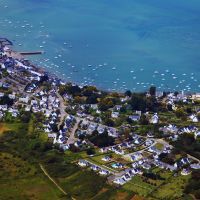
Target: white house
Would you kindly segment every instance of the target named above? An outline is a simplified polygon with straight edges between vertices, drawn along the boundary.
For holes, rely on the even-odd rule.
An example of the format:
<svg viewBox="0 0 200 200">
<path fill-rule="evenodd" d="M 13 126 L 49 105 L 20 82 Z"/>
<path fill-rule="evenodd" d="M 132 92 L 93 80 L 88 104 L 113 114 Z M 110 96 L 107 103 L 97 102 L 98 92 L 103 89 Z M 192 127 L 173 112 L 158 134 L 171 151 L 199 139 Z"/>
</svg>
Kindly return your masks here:
<svg viewBox="0 0 200 200">
<path fill-rule="evenodd" d="M 119 116 L 119 112 L 112 112 L 111 115 L 112 118 L 118 118 Z"/>
<path fill-rule="evenodd" d="M 122 185 L 126 183 L 126 181 L 121 177 L 117 178 L 113 181 L 113 182 L 117 184 Z"/>
<path fill-rule="evenodd" d="M 10 94 L 7 96 L 11 99 L 15 99 L 15 94 Z"/>
<path fill-rule="evenodd" d="M 190 115 L 189 118 L 193 121 L 191 122 L 197 123 L 198 121 L 198 119 L 196 115 L 194 114 Z"/>
<path fill-rule="evenodd" d="M 184 169 L 181 171 L 181 175 L 188 175 L 192 172 L 188 169 Z"/>
<path fill-rule="evenodd" d="M 0 110 L 7 111 L 8 109 L 8 108 L 7 104 L 3 105 L 0 105 Z"/>
<path fill-rule="evenodd" d="M 84 160 L 79 160 L 78 165 L 82 167 L 84 167 L 88 166 L 88 162 Z"/>
<path fill-rule="evenodd" d="M 101 175 L 109 175 L 109 171 L 102 169 L 99 171 L 100 176 Z"/>
<path fill-rule="evenodd" d="M 19 98 L 19 101 L 27 104 L 29 100 L 29 97 L 27 96 L 25 97 L 23 97 Z"/>
<path fill-rule="evenodd" d="M 150 123 L 155 124 L 157 124 L 159 120 L 159 118 L 156 112 L 151 118 L 150 121 Z"/>
<path fill-rule="evenodd" d="M 107 162 L 111 160 L 110 156 L 105 156 L 101 159 L 106 162 Z"/>
</svg>

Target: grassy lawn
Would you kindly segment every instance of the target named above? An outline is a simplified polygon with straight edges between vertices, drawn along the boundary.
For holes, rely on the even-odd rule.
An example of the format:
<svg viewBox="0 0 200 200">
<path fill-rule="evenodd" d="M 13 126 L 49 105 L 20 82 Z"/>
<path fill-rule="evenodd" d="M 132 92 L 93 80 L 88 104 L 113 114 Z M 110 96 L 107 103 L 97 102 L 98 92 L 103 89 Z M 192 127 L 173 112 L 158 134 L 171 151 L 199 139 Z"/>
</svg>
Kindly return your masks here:
<svg viewBox="0 0 200 200">
<path fill-rule="evenodd" d="M 164 145 L 160 143 L 156 143 L 155 146 L 157 149 L 161 151 L 162 149 L 163 151 Z"/>
<path fill-rule="evenodd" d="M 61 195 L 59 191 L 55 188 L 55 186 L 50 183 L 46 180 L 45 179 L 38 176 L 28 178 L 24 179 L 19 179 L 10 181 L 3 183 L 0 184 L 1 190 L 0 195 L 0 199 L 3 200 L 13 199 L 14 200 L 34 200 L 36 199 L 41 200 L 45 200 L 47 199 L 52 200 L 56 200 L 61 199 Z"/>
<path fill-rule="evenodd" d="M 83 159 L 88 157 L 88 156 L 85 151 L 75 153 L 70 151 L 65 151 L 64 155 L 65 154 L 64 159 L 65 157 L 65 161 L 66 160 L 69 162 L 76 162 L 80 159 Z"/>
<path fill-rule="evenodd" d="M 99 193 L 93 198 L 90 200 L 126 200 L 133 199 L 131 198 L 135 195 L 134 194 L 125 190 L 121 189 L 115 190 L 117 189 L 111 189 L 107 190 L 109 189 L 105 190 L 105 188 L 103 192 L 103 190 Z M 140 200 L 142 200 L 141 198 Z"/>
<path fill-rule="evenodd" d="M 156 187 L 151 185 L 147 183 L 146 183 L 142 180 L 140 176 L 134 176 L 131 181 L 130 181 L 123 186 L 123 188 L 129 191 L 131 191 L 137 194 L 145 197 L 146 196 Z"/>
<path fill-rule="evenodd" d="M 116 162 L 119 162 L 126 165 L 130 164 L 130 161 L 129 161 L 125 159 L 124 158 L 123 156 L 119 155 L 113 153 L 112 156 L 112 160 Z"/>
<path fill-rule="evenodd" d="M 104 177 L 101 177 L 91 170 L 87 168 L 80 168 L 77 164 L 73 163 L 71 159 L 75 159 L 75 162 L 77 158 L 81 156 L 80 154 L 76 154 L 76 156 L 72 158 L 72 154 L 71 156 L 69 152 L 67 155 L 71 157 L 69 162 L 66 157 L 65 162 L 61 162 L 55 159 L 53 163 L 51 158 L 50 160 L 52 161 L 45 164 L 45 168 L 48 172 L 51 177 L 55 179 L 58 184 L 65 190 L 67 194 L 78 200 L 95 198 L 94 197 L 99 195 L 103 195 L 104 192 L 109 192 L 107 191 L 111 189 L 115 189 L 111 186 L 107 185 L 106 181 L 108 180 Z M 51 156 L 50 153 L 48 156 L 52 157 Z"/>
<path fill-rule="evenodd" d="M 28 133 L 31 134 L 33 133 L 35 128 L 37 127 L 34 126 L 34 122 L 33 119 L 31 119 L 28 126 Z"/>
<path fill-rule="evenodd" d="M 173 176 L 165 181 L 165 184 L 161 186 L 153 192 L 152 196 L 158 199 L 164 199 L 162 198 L 171 199 L 179 199 L 183 194 L 184 187 L 188 181 L 190 177 L 190 175 L 186 176 L 183 176 L 179 175 L 175 177 Z"/>
<path fill-rule="evenodd" d="M 90 160 L 98 164 L 103 165 L 110 162 L 111 161 L 107 161 L 107 162 L 102 160 L 103 157 L 105 157 L 105 155 L 97 155 L 99 156 L 94 156 L 89 158 Z M 109 155 L 111 154 L 106 154 Z"/>
<path fill-rule="evenodd" d="M 16 131 L 18 130 L 21 125 L 21 123 L 0 123 L 0 135 L 7 131 L 11 130 Z"/>
<path fill-rule="evenodd" d="M 106 179 L 101 177 L 99 177 L 93 172 L 89 170 L 80 170 L 79 168 L 79 170 L 75 172 L 69 176 L 61 178 L 57 178 L 58 182 L 65 191 L 71 195 L 71 196 L 81 200 L 84 199 L 89 199 L 93 197 L 101 191 L 102 189 L 107 187 L 106 184 Z"/>
<path fill-rule="evenodd" d="M 24 199 L 36 199 L 43 200 L 48 199 L 53 200 L 60 199 L 61 195 L 61 194 L 57 188 L 56 188 L 33 166 L 31 165 L 27 162 L 18 157 L 16 157 L 11 154 L 7 153 L 2 153 L 1 151 L 0 156 L 0 189 L 1 187 L 0 194 L 0 199 L 4 200 L 11 199 L 19 200 Z"/>
<path fill-rule="evenodd" d="M 0 135 L 4 133 L 6 131 L 10 130 L 6 124 L 2 123 L 0 123 Z"/>
</svg>

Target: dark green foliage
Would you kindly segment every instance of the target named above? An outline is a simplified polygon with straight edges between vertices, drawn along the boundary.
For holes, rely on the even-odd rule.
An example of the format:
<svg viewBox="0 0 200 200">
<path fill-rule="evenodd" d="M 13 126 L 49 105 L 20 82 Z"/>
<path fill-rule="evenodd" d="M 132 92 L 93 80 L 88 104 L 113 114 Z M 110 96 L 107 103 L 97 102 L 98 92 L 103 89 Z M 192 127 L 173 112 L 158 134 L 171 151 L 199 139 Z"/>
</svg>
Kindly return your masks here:
<svg viewBox="0 0 200 200">
<path fill-rule="evenodd" d="M 114 144 L 114 140 L 113 137 L 107 135 L 109 134 L 106 132 L 105 132 L 101 134 L 97 134 L 93 133 L 91 136 L 90 135 L 88 139 L 95 145 L 99 147 L 103 147 L 110 146 Z"/>
<path fill-rule="evenodd" d="M 132 97 L 130 101 L 129 102 L 129 103 L 131 106 L 133 110 L 142 110 L 140 111 L 145 112 L 147 107 L 147 103 L 146 98 L 144 94 L 138 94 L 134 93 L 133 95 L 132 93 Z"/>
<path fill-rule="evenodd" d="M 87 149 L 86 153 L 89 155 L 94 155 L 95 154 L 95 150 L 92 148 L 88 149 Z"/>
<path fill-rule="evenodd" d="M 186 118 L 186 114 L 183 109 L 179 108 L 180 109 L 177 109 L 175 113 L 178 118 L 180 118 L 185 119 Z"/>
<path fill-rule="evenodd" d="M 180 135 L 177 141 L 173 142 L 173 144 L 178 150 L 187 152 L 188 153 L 200 159 L 200 141 L 199 139 L 195 139 L 193 134 L 190 134 L 187 133 Z"/>
<path fill-rule="evenodd" d="M 112 127 L 116 124 L 115 123 L 111 118 L 105 118 L 104 122 L 105 124 L 106 125 Z"/>
<path fill-rule="evenodd" d="M 162 162 L 172 165 L 175 163 L 175 155 L 173 154 L 161 153 L 159 156 L 159 158 Z"/>
<path fill-rule="evenodd" d="M 51 127 L 53 132 L 58 132 L 58 128 L 57 124 L 52 124 Z"/>
<path fill-rule="evenodd" d="M 76 95 L 80 95 L 81 91 L 80 87 L 76 85 L 75 86 L 71 84 L 67 84 L 65 85 L 61 85 L 59 88 L 59 92 L 61 95 L 65 95 L 63 94 L 67 93 L 74 96 Z"/>
<path fill-rule="evenodd" d="M 105 98 L 101 99 L 101 101 L 99 103 L 99 107 L 101 111 L 105 111 L 109 109 L 110 108 L 111 108 L 115 105 L 113 101 L 113 99 L 109 98 Z"/>
<path fill-rule="evenodd" d="M 8 96 L 9 95 L 4 95 L 4 96 L 0 98 L 0 105 L 4 105 L 7 104 L 8 106 L 12 106 L 14 102 L 12 98 L 11 100 Z"/>
<path fill-rule="evenodd" d="M 200 172 L 199 170 L 195 170 L 192 172 L 192 176 L 191 178 L 186 186 L 185 191 L 186 194 L 188 194 L 192 193 L 196 198 L 196 199 L 200 199 L 200 186 L 199 188 L 200 184 Z"/>
<path fill-rule="evenodd" d="M 155 96 L 152 96 L 148 98 L 147 97 L 146 102 L 147 110 L 153 112 L 157 112 L 159 108 L 159 105 Z"/>
<path fill-rule="evenodd" d="M 82 94 L 87 97 L 89 97 L 97 92 L 97 91 L 96 87 L 92 86 L 85 86 L 83 89 Z"/>
<path fill-rule="evenodd" d="M 91 95 L 87 97 L 86 102 L 86 104 L 95 104 L 99 102 L 97 100 L 98 96 L 97 94 L 96 94 L 91 94 Z"/>
<path fill-rule="evenodd" d="M 22 111 L 20 114 L 20 119 L 22 122 L 23 123 L 28 123 L 30 121 L 31 117 L 31 112 L 26 111 Z"/>
<path fill-rule="evenodd" d="M 155 180 L 166 180 L 159 175 L 160 174 L 156 174 L 149 172 L 144 172 L 143 175 L 144 177 Z"/>
<path fill-rule="evenodd" d="M 132 93 L 130 90 L 127 90 L 125 93 L 125 95 L 131 97 Z"/>
<path fill-rule="evenodd" d="M 168 111 L 173 111 L 172 106 L 173 105 L 169 104 L 167 106 Z"/>
<path fill-rule="evenodd" d="M 155 96 L 156 94 L 156 87 L 155 86 L 151 86 L 149 90 L 149 92 L 151 96 Z"/>
<path fill-rule="evenodd" d="M 142 114 L 140 120 L 140 124 L 143 125 L 148 125 L 149 123 L 148 119 L 147 119 L 146 115 Z"/>
</svg>

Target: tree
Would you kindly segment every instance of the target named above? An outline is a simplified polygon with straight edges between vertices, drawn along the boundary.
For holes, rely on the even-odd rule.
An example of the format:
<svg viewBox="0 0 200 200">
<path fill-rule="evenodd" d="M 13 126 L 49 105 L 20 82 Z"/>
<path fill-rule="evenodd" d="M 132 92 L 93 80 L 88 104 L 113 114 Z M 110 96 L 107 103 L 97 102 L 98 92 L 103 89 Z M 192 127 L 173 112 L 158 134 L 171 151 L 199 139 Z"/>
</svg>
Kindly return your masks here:
<svg viewBox="0 0 200 200">
<path fill-rule="evenodd" d="M 108 98 L 104 98 L 100 100 L 99 104 L 99 108 L 101 111 L 105 111 L 114 106 L 114 104 L 112 100 L 113 99 Z"/>
<path fill-rule="evenodd" d="M 123 105 L 120 109 L 120 112 L 125 113 L 127 109 L 126 110 L 126 106 Z"/>
<path fill-rule="evenodd" d="M 157 112 L 157 111 L 159 107 L 159 105 L 155 96 L 150 96 L 152 97 L 147 98 L 146 102 L 146 106 L 148 110 L 153 112 Z"/>
<path fill-rule="evenodd" d="M 109 134 L 105 131 L 104 133 L 96 135 L 96 134 L 94 135 L 93 133 L 91 136 L 90 135 L 88 139 L 95 145 L 101 148 L 101 147 L 105 147 L 110 146 L 114 144 L 114 138 L 110 136 L 107 135 Z"/>
<path fill-rule="evenodd" d="M 192 113 L 192 108 L 191 107 L 187 107 L 186 110 L 187 113 L 190 114 Z"/>
<path fill-rule="evenodd" d="M 0 104 L 3 105 L 7 104 L 8 106 L 12 106 L 14 102 L 12 98 L 11 100 L 8 95 L 4 95 L 4 96 L 0 98 Z"/>
<path fill-rule="evenodd" d="M 146 115 L 142 114 L 140 120 L 140 124 L 143 125 L 148 125 L 149 123 L 148 119 L 147 119 Z"/>
<path fill-rule="evenodd" d="M 167 95 L 167 94 L 164 90 L 162 98 L 163 97 L 164 99 Z"/>
<path fill-rule="evenodd" d="M 84 96 L 90 97 L 88 96 L 90 96 L 96 92 L 97 92 L 97 88 L 93 86 L 86 86 L 83 88 L 83 92 L 82 92 Z"/>
<path fill-rule="evenodd" d="M 94 155 L 95 153 L 95 152 L 94 148 L 89 148 L 89 150 L 88 148 L 86 152 L 87 154 L 88 155 Z"/>
<path fill-rule="evenodd" d="M 94 104 L 98 103 L 98 99 L 97 101 L 98 95 L 94 93 L 92 94 L 91 95 L 87 97 L 86 102 L 88 104 Z"/>
<path fill-rule="evenodd" d="M 132 93 L 130 90 L 127 90 L 125 93 L 125 95 L 131 97 Z"/>
<path fill-rule="evenodd" d="M 75 96 L 74 99 L 74 103 L 81 104 L 85 103 L 84 102 L 84 99 L 83 98 L 79 96 Z"/>
<path fill-rule="evenodd" d="M 156 94 L 156 87 L 155 86 L 151 86 L 149 90 L 149 92 L 151 96 L 155 96 Z"/>
<path fill-rule="evenodd" d="M 143 94 L 138 94 L 134 93 L 133 95 L 132 93 L 132 97 L 130 101 L 129 102 L 129 103 L 131 106 L 133 110 L 142 110 L 140 111 L 145 112 L 147 107 L 147 105 L 146 96 Z"/>
<path fill-rule="evenodd" d="M 198 112 L 197 117 L 200 122 L 200 113 L 199 114 Z"/>
<path fill-rule="evenodd" d="M 180 93 L 176 91 L 174 93 L 175 97 L 176 96 Z"/>
<path fill-rule="evenodd" d="M 168 111 L 173 111 L 172 106 L 171 104 L 167 104 L 167 107 Z"/>
<path fill-rule="evenodd" d="M 68 84 L 59 86 L 59 92 L 62 96 L 63 95 L 66 93 L 70 94 L 74 96 L 78 96 L 79 95 L 80 97 L 81 93 L 81 88 L 79 86 L 75 85 L 75 86 L 70 83 Z"/>
<path fill-rule="evenodd" d="M 24 123 L 28 123 L 30 121 L 31 117 L 31 112 L 25 111 L 23 111 L 20 116 L 21 121 Z"/>
<path fill-rule="evenodd" d="M 175 112 L 176 116 L 179 118 L 183 118 L 187 115 L 186 114 L 182 108 L 178 108 Z"/>
<path fill-rule="evenodd" d="M 104 120 L 105 124 L 106 125 L 112 127 L 116 124 L 115 123 L 111 118 L 107 118 Z"/>
<path fill-rule="evenodd" d="M 56 125 L 55 123 L 51 125 L 52 131 L 54 132 L 58 132 L 58 128 L 57 123 Z"/>
</svg>

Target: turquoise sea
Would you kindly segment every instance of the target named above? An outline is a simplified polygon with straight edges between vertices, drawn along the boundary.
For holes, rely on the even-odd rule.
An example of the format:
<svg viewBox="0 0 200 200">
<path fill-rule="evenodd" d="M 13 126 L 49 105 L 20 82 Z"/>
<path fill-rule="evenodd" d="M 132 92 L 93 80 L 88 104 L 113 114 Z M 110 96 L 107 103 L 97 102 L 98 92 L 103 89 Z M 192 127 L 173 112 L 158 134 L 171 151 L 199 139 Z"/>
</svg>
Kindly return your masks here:
<svg viewBox="0 0 200 200">
<path fill-rule="evenodd" d="M 200 91 L 200 1 L 198 0 L 125 0 L 11 0 L 0 0 L 0 36 L 8 38 L 14 42 L 14 48 L 21 51 L 36 50 L 43 50 L 47 53 L 39 57 L 33 57 L 29 59 L 41 66 L 58 75 L 65 80 L 75 82 L 81 84 L 88 84 L 95 85 L 102 89 L 122 91 L 129 89 L 136 91 L 145 91 L 151 85 L 155 85 L 161 90 L 169 90 Z"/>
</svg>

